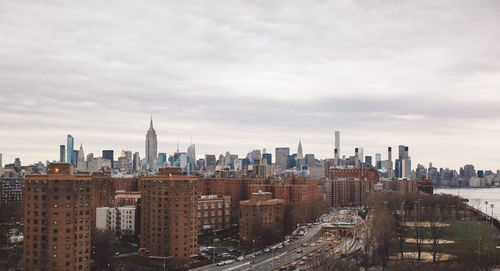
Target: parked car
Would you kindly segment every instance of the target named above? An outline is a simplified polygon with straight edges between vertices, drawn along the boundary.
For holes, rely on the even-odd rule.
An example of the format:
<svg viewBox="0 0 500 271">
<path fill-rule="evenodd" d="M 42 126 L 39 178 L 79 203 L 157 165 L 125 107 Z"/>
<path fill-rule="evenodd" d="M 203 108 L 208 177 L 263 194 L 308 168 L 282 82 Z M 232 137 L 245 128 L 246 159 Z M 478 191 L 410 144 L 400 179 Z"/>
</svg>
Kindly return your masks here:
<svg viewBox="0 0 500 271">
<path fill-rule="evenodd" d="M 270 249 L 271 248 L 267 247 L 266 248 L 265 247 L 263 251 L 267 253 L 268 251 L 269 253 Z"/>
<path fill-rule="evenodd" d="M 240 256 L 236 259 L 239 261 L 243 261 L 244 260 L 244 256 Z"/>
<path fill-rule="evenodd" d="M 218 262 L 217 265 L 218 266 L 222 266 L 226 264 L 225 261 L 220 261 L 222 262 Z"/>
</svg>

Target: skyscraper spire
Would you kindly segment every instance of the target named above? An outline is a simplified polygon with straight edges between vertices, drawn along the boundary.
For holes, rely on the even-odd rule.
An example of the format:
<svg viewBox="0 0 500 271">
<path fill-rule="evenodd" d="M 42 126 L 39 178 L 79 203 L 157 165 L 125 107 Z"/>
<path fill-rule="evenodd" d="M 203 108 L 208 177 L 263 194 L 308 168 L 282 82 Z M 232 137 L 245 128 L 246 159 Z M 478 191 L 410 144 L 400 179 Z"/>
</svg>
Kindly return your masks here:
<svg viewBox="0 0 500 271">
<path fill-rule="evenodd" d="M 301 142 L 301 140 L 299 137 L 299 142 L 297 152 L 297 159 L 303 159 L 303 154 Z"/>
<path fill-rule="evenodd" d="M 150 129 L 153 129 L 153 124 L 152 115 L 152 111 L 151 114 L 150 125 Z"/>
<path fill-rule="evenodd" d="M 147 131 L 145 145 L 145 156 L 148 167 L 151 171 L 154 168 L 156 159 L 157 159 L 157 136 L 155 131 L 153 127 L 152 114 L 151 112 L 150 129 Z"/>
</svg>

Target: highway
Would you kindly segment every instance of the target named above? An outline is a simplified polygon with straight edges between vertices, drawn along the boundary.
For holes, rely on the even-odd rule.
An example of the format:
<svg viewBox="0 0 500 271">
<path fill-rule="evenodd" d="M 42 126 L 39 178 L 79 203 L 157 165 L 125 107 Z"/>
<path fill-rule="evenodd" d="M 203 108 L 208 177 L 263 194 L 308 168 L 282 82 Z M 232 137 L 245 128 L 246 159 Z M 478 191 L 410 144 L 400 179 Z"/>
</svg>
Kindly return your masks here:
<svg viewBox="0 0 500 271">
<path fill-rule="evenodd" d="M 268 264 L 272 264 L 273 260 L 269 260 L 274 257 L 274 261 L 279 258 L 287 254 L 287 251 L 293 250 L 298 247 L 301 247 L 303 243 L 308 242 L 313 239 L 315 235 L 319 232 L 320 228 L 318 227 L 314 227 L 309 229 L 307 233 L 300 239 L 292 242 L 283 248 L 274 250 L 266 253 L 262 251 L 262 254 L 257 256 L 254 258 L 246 258 L 242 261 L 233 263 L 233 264 L 221 266 L 217 266 L 211 265 L 202 267 L 202 269 L 194 269 L 197 270 L 202 270 L 219 271 L 226 270 L 231 271 L 254 270 L 271 270 L 269 269 L 253 269 L 252 266 L 256 267 L 260 265 L 267 266 Z"/>
<path fill-rule="evenodd" d="M 298 269 L 310 268 L 314 258 L 323 255 L 329 257 L 335 257 L 336 254 L 349 254 L 363 248 L 363 242 L 365 233 L 358 231 L 360 227 L 356 227 L 353 231 L 351 237 L 345 237 L 337 240 L 337 242 L 331 249 L 329 245 L 330 241 L 327 241 L 318 234 L 321 230 L 321 226 L 315 226 L 308 229 L 308 232 L 300 239 L 292 242 L 288 245 L 281 249 L 276 249 L 266 253 L 265 252 L 253 258 L 246 258 L 242 261 L 233 263 L 228 265 L 219 266 L 213 265 L 204 266 L 193 270 L 228 271 L 239 271 L 254 270 L 261 271 L 278 270 L 280 266 L 286 266 L 295 261 Z M 346 215 L 346 213 L 341 211 L 326 215 L 326 220 L 330 222 L 348 221 L 353 222 L 362 228 L 366 225 L 364 221 L 356 215 Z M 299 266 L 300 259 L 311 254 L 313 255 L 310 260 L 308 256 L 308 258 L 303 266 Z M 304 243 L 308 243 L 307 247 L 302 246 Z M 323 242 L 318 243 L 319 238 Z M 310 245 L 314 242 L 314 246 Z"/>
</svg>

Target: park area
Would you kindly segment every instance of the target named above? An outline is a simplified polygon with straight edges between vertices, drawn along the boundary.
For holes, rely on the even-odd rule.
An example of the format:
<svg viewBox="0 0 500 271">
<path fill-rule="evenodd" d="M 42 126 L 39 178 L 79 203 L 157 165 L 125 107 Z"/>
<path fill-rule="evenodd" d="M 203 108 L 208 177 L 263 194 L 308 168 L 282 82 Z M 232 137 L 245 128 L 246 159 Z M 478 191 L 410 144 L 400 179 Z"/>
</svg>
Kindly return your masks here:
<svg viewBox="0 0 500 271">
<path fill-rule="evenodd" d="M 374 219 L 371 224 L 377 250 L 381 259 L 380 263 L 385 266 L 385 270 L 487 270 L 500 266 L 500 231 L 480 213 L 465 206 L 465 202 L 460 198 L 449 195 L 433 195 L 411 194 L 405 195 L 387 194 L 380 198 L 373 199 L 372 204 L 376 205 Z"/>
</svg>

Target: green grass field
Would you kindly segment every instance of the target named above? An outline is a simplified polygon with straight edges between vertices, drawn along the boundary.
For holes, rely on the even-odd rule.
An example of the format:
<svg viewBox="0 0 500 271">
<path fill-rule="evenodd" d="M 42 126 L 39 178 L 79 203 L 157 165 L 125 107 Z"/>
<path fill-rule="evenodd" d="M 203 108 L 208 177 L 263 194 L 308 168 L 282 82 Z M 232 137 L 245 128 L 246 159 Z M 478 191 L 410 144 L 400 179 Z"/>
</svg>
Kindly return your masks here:
<svg viewBox="0 0 500 271">
<path fill-rule="evenodd" d="M 455 262 L 466 263 L 470 263 L 482 266 L 500 265 L 500 249 L 495 247 L 500 246 L 500 241 L 495 241 L 495 237 L 500 233 L 496 228 L 492 228 L 490 224 L 483 221 L 472 221 L 452 220 L 444 222 L 451 225 L 446 230 L 441 239 L 454 241 L 456 243 L 450 244 L 444 244 L 440 245 L 440 252 L 454 255 L 458 257 Z M 399 240 L 394 240 L 391 249 L 391 255 L 399 253 Z M 404 251 L 416 251 L 416 244 L 404 243 Z M 414 230 L 407 227 L 406 238 L 415 238 Z M 431 245 L 424 245 L 423 251 L 431 252 Z M 430 238 L 428 228 L 424 232 L 425 238 Z M 482 239 L 480 243 L 478 239 Z"/>
</svg>

